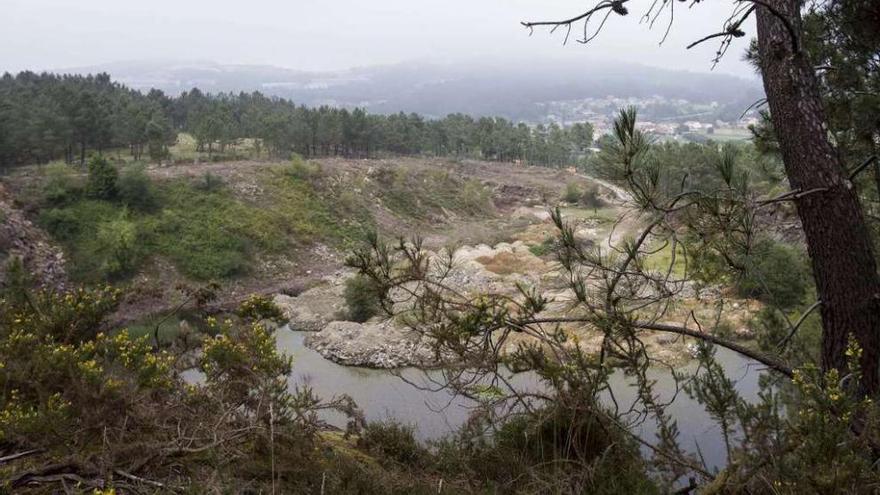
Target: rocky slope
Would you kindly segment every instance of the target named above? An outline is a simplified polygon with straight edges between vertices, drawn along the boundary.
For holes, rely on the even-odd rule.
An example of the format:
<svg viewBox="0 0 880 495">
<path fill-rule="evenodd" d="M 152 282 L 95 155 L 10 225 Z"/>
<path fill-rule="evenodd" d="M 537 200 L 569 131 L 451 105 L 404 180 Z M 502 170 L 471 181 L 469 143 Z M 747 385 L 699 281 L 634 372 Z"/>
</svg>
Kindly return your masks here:
<svg viewBox="0 0 880 495">
<path fill-rule="evenodd" d="M 4 186 L 0 183 L 0 284 L 7 281 L 6 272 L 12 259 L 19 258 L 22 262 L 27 274 L 43 288 L 56 290 L 63 289 L 67 282 L 63 252 L 51 242 L 47 234 L 27 219 L 23 211 L 15 207 L 11 196 Z"/>
</svg>

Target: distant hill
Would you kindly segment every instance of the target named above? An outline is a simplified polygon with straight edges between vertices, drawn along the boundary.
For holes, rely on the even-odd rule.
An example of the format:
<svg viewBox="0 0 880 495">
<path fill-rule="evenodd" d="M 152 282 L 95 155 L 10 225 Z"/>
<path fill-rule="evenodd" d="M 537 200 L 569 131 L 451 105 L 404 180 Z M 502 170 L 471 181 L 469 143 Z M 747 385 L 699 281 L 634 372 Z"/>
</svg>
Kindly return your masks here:
<svg viewBox="0 0 880 495">
<path fill-rule="evenodd" d="M 114 79 L 134 88 L 145 90 L 155 87 L 173 95 L 196 87 L 207 92 L 257 91 L 286 98 L 307 105 L 361 106 L 374 113 L 415 112 L 434 117 L 459 112 L 475 115 L 498 115 L 517 120 L 539 120 L 546 115 L 547 102 L 614 97 L 637 99 L 655 97 L 698 104 L 716 103 L 720 106 L 743 109 L 763 95 L 759 82 L 727 75 L 676 71 L 631 64 L 547 61 L 527 64 L 491 61 L 448 64 L 422 62 L 361 68 L 332 72 L 308 72 L 263 65 L 224 65 L 208 62 L 126 62 L 53 71 L 75 73 L 109 72 Z"/>
</svg>

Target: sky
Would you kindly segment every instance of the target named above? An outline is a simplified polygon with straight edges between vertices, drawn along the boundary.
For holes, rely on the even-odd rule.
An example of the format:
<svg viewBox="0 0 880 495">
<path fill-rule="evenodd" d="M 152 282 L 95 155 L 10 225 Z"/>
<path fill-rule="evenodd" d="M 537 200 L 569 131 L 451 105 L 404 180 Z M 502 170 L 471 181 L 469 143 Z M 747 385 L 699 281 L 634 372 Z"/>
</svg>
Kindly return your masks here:
<svg viewBox="0 0 880 495">
<path fill-rule="evenodd" d="M 209 61 L 227 64 L 265 64 L 303 70 L 332 70 L 419 60 L 452 62 L 491 57 L 523 63 L 546 57 L 569 59 L 588 63 L 605 59 L 702 72 L 708 72 L 718 43 L 709 43 L 688 51 L 684 47 L 692 41 L 719 30 L 734 8 L 732 1 L 703 2 L 689 9 L 690 2 L 675 2 L 675 23 L 663 46 L 659 46 L 668 18 L 663 14 L 652 28 L 638 21 L 652 0 L 632 0 L 627 3 L 632 13 L 624 18 L 612 14 L 601 34 L 587 45 L 573 42 L 580 26 L 573 27 L 571 41 L 563 47 L 563 33 L 536 29 L 531 37 L 519 21 L 566 18 L 580 13 L 589 2 L 566 0 L 93 0 L 0 0 L 0 71 L 63 69 L 132 60 Z M 749 37 L 739 39 L 714 71 L 752 77 L 754 71 L 741 59 Z M 743 26 L 750 36 L 754 34 L 753 22 Z"/>
</svg>

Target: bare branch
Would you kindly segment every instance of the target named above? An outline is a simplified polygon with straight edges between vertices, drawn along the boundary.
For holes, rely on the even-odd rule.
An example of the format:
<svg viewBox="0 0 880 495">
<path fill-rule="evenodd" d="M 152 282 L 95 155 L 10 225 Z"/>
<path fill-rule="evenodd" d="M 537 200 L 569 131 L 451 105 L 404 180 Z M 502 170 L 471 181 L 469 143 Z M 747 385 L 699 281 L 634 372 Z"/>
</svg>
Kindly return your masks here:
<svg viewBox="0 0 880 495">
<path fill-rule="evenodd" d="M 778 344 L 778 348 L 782 350 L 794 336 L 799 328 L 804 322 L 811 313 L 822 304 L 822 300 L 818 300 L 807 309 L 800 317 L 795 324 L 792 325 L 789 334 Z"/>
<path fill-rule="evenodd" d="M 572 24 L 580 21 L 584 21 L 584 37 L 579 42 L 584 44 L 596 37 L 601 30 L 612 11 L 620 16 L 627 15 L 628 11 L 623 4 L 630 0 L 603 0 L 592 8 L 585 12 L 572 18 L 555 21 L 524 21 L 520 24 L 529 29 L 530 35 L 534 32 L 534 27 L 547 26 L 552 26 L 550 33 L 553 33 L 559 26 L 565 26 L 567 29 L 564 43 L 566 43 L 569 37 Z M 592 16 L 596 13 L 607 9 L 608 10 L 594 34 L 588 36 L 587 26 Z"/>
<path fill-rule="evenodd" d="M 631 324 L 637 328 L 678 334 L 703 340 L 738 353 L 759 362 L 776 371 L 790 378 L 792 374 L 791 368 L 777 358 L 748 348 L 744 346 L 720 337 L 681 326 L 647 321 L 636 321 Z M 555 323 L 590 323 L 591 319 L 574 317 L 559 317 L 557 318 L 542 318 L 534 319 L 519 323 L 524 324 Z"/>
<path fill-rule="evenodd" d="M 852 171 L 848 177 L 848 180 L 852 181 L 857 175 L 865 169 L 872 163 L 878 160 L 878 155 L 872 155 L 861 164 Z"/>
</svg>

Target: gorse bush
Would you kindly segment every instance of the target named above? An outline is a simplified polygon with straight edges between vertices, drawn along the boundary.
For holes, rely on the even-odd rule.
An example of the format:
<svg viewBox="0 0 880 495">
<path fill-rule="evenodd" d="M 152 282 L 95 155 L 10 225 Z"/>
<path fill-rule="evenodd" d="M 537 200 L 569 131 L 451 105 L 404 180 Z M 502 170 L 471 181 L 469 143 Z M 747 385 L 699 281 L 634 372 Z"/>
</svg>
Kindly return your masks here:
<svg viewBox="0 0 880 495">
<path fill-rule="evenodd" d="M 259 294 L 251 294 L 247 299 L 240 304 L 237 312 L 238 316 L 254 321 L 258 321 L 266 319 L 278 322 L 282 321 L 284 317 L 283 313 L 270 297 Z"/>
<path fill-rule="evenodd" d="M 146 478 L 152 487 L 173 485 L 176 491 L 198 491 L 211 487 L 237 492 L 278 486 L 280 493 L 306 493 L 322 483 L 322 450 L 315 415 L 318 409 L 352 410 L 348 402 L 323 403 L 309 393 L 289 393 L 286 385 L 291 360 L 277 351 L 271 331 L 258 324 L 236 324 L 208 319 L 217 336 L 206 340 L 197 367 L 205 378 L 203 384 L 185 384 L 173 364 L 182 356 L 153 348 L 148 337 L 133 337 L 125 330 L 103 332 L 104 318 L 117 307 L 121 293 L 110 288 L 59 293 L 42 292 L 26 296 L 26 305 L 0 298 L 0 401 L 0 440 L 6 448 L 26 454 L 0 466 L 6 492 L 52 493 L 73 482 L 78 492 L 114 491 L 137 492 Z M 331 472 L 330 483 L 339 479 Z"/>
<path fill-rule="evenodd" d="M 300 155 L 294 154 L 288 166 L 284 169 L 284 173 L 289 176 L 296 179 L 306 181 L 313 180 L 321 176 L 321 166 L 317 163 L 304 160 Z"/>
<path fill-rule="evenodd" d="M 546 237 L 542 243 L 529 246 L 529 251 L 536 256 L 544 256 L 548 254 L 552 253 L 555 240 L 550 237 Z"/>
</svg>

